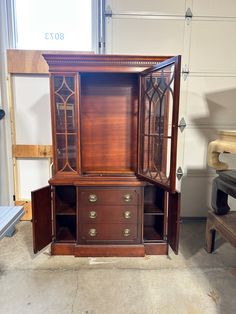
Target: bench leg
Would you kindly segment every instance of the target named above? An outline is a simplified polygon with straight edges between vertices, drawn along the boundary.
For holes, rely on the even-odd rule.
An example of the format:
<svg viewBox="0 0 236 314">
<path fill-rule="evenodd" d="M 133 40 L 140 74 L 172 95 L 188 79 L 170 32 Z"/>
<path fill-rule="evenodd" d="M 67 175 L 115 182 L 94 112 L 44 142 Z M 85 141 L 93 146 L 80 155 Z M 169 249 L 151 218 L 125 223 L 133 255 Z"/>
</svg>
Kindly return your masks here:
<svg viewBox="0 0 236 314">
<path fill-rule="evenodd" d="M 230 209 L 230 208 L 228 205 L 228 195 L 230 191 L 230 188 L 226 182 L 222 181 L 220 177 L 219 176 L 215 178 L 212 183 L 212 194 L 211 205 L 217 215 L 224 215 L 228 213 Z M 228 192 L 228 193 L 225 191 L 226 189 Z"/>
<path fill-rule="evenodd" d="M 206 250 L 208 253 L 212 253 L 214 251 L 215 237 L 215 233 L 216 233 L 215 229 L 212 228 L 212 224 L 208 222 L 207 221 L 206 230 L 206 238 L 205 236 L 206 242 Z"/>
<path fill-rule="evenodd" d="M 9 229 L 6 233 L 5 236 L 8 237 L 12 237 L 14 235 L 15 231 L 16 231 L 15 226 L 13 226 L 10 228 Z"/>
</svg>

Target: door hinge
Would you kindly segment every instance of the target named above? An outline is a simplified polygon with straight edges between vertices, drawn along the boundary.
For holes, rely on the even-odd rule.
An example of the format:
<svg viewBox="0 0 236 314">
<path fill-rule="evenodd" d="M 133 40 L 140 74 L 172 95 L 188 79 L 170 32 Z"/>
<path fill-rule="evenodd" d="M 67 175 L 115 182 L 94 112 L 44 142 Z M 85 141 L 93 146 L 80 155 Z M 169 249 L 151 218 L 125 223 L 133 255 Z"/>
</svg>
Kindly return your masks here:
<svg viewBox="0 0 236 314">
<path fill-rule="evenodd" d="M 106 18 L 111 18 L 112 16 L 112 10 L 110 6 L 108 5 L 105 10 L 104 14 Z"/>
<path fill-rule="evenodd" d="M 185 14 L 185 18 L 187 23 L 187 25 L 189 25 L 193 17 L 193 16 L 192 12 L 190 8 L 188 8 Z"/>
<path fill-rule="evenodd" d="M 187 125 L 185 120 L 184 117 L 182 117 L 178 125 L 179 128 L 182 133 L 183 131 L 186 127 Z"/>
<path fill-rule="evenodd" d="M 16 196 L 14 194 L 13 196 L 13 200 L 15 203 L 16 199 Z"/>
<path fill-rule="evenodd" d="M 177 175 L 177 179 L 180 180 L 183 176 L 183 172 L 181 167 L 180 166 L 177 170 L 176 175 Z"/>
<path fill-rule="evenodd" d="M 189 69 L 186 64 L 185 65 L 182 70 L 183 79 L 186 80 L 189 74 Z"/>
</svg>

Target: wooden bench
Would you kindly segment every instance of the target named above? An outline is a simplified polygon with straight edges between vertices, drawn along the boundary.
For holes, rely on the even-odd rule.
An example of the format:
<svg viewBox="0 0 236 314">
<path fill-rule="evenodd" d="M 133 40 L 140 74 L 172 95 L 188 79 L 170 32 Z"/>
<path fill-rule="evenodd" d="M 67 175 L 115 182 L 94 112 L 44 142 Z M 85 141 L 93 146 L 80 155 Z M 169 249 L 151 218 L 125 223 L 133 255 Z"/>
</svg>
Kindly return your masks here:
<svg viewBox="0 0 236 314">
<path fill-rule="evenodd" d="M 209 210 L 208 214 L 206 230 L 206 249 L 208 253 L 212 253 L 214 251 L 215 235 L 216 231 L 220 233 L 224 238 L 236 248 L 236 212 L 232 211 L 225 215 L 217 215 Z"/>
<path fill-rule="evenodd" d="M 236 248 L 236 211 L 230 211 L 230 207 L 228 205 L 228 195 L 236 198 L 236 170 L 227 170 L 225 171 L 220 171 L 216 172 L 220 175 L 213 180 L 212 191 L 212 202 L 211 204 L 214 212 L 210 211 L 208 213 L 206 229 L 206 249 L 208 253 L 212 253 L 214 250 L 215 234 L 217 230 L 228 242 L 230 242 Z"/>
<path fill-rule="evenodd" d="M 24 211 L 23 206 L 0 206 L 0 240 L 5 236 L 11 236 L 14 234 L 15 230 L 15 226 L 20 219 L 24 214 Z"/>
</svg>

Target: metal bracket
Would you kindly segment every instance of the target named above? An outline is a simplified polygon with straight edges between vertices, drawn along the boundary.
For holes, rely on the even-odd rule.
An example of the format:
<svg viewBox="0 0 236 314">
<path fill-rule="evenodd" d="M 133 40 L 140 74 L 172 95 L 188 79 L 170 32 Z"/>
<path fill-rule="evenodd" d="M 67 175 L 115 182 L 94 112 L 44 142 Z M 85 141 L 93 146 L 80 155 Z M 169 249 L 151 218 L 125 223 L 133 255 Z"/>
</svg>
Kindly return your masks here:
<svg viewBox="0 0 236 314">
<path fill-rule="evenodd" d="M 182 133 L 183 131 L 186 127 L 187 125 L 185 120 L 184 117 L 182 117 L 178 125 L 179 128 Z"/>
<path fill-rule="evenodd" d="M 186 64 L 185 65 L 182 70 L 183 79 L 186 80 L 189 74 L 189 69 Z"/>
<path fill-rule="evenodd" d="M 112 16 L 112 10 L 110 6 L 108 5 L 105 10 L 104 14 L 106 18 L 111 18 Z"/>
<path fill-rule="evenodd" d="M 193 16 L 192 12 L 190 8 L 188 8 L 185 14 L 185 18 L 187 23 L 187 25 L 189 25 L 193 17 Z"/>
<path fill-rule="evenodd" d="M 183 172 L 181 167 L 180 166 L 177 170 L 176 175 L 177 175 L 177 179 L 180 180 L 181 180 L 181 179 L 183 176 Z"/>
</svg>

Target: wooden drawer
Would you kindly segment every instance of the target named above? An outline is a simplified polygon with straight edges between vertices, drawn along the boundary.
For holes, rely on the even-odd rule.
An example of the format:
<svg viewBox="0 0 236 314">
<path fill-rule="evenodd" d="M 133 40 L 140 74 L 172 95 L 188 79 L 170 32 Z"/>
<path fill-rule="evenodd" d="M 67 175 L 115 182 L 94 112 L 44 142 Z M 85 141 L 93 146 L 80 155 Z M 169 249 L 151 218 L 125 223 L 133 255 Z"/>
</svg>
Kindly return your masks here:
<svg viewBox="0 0 236 314">
<path fill-rule="evenodd" d="M 137 224 L 138 220 L 138 206 L 132 205 L 134 206 L 113 206 L 101 205 L 98 205 L 94 206 L 85 206 L 81 208 L 79 208 L 79 221 L 83 223 L 122 223 L 133 224 L 131 223 Z"/>
<path fill-rule="evenodd" d="M 109 241 L 118 242 L 116 241 L 123 242 L 138 242 L 138 231 L 137 224 L 94 224 L 90 223 L 92 224 L 83 224 L 79 225 L 79 241 L 80 243 L 89 242 L 105 242 Z"/>
<path fill-rule="evenodd" d="M 139 204 L 141 198 L 140 197 L 140 190 L 136 188 L 131 188 L 127 187 L 129 188 L 124 188 L 120 189 L 116 188 L 105 188 L 107 189 L 100 188 L 102 189 L 96 188 L 79 188 L 78 193 L 78 198 L 79 206 L 84 205 L 88 205 L 92 206 L 97 204 L 106 205 L 132 205 Z"/>
</svg>

